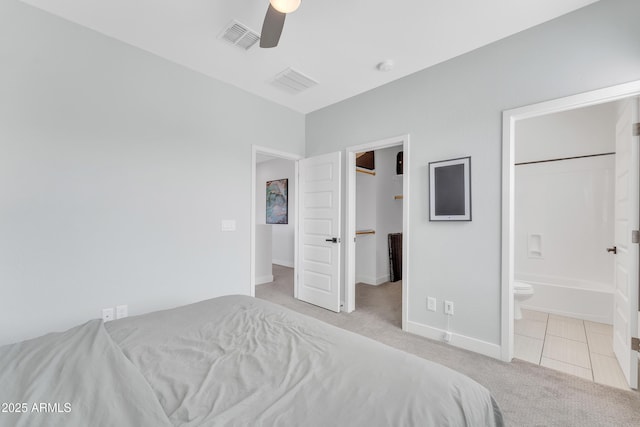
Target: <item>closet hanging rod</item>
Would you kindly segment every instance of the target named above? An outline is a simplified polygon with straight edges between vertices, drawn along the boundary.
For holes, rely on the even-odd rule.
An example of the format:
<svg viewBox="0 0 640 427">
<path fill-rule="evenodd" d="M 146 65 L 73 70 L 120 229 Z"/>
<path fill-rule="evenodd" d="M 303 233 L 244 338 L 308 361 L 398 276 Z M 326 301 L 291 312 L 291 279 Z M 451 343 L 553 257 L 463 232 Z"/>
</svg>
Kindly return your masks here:
<svg viewBox="0 0 640 427">
<path fill-rule="evenodd" d="M 375 171 L 371 171 L 362 169 L 356 169 L 356 172 L 365 173 L 365 174 L 374 175 L 375 177 L 376 173 Z"/>
<path fill-rule="evenodd" d="M 616 153 L 614 152 L 606 152 L 608 153 L 603 153 L 588 155 L 577 156 L 571 157 L 559 158 L 543 160 L 525 162 L 515 163 L 515 166 L 533 164 L 559 161 L 586 158 L 602 156 L 613 155 Z"/>
<path fill-rule="evenodd" d="M 375 234 L 375 230 L 358 230 L 357 232 L 356 230 L 356 235 L 362 235 L 371 234 Z"/>
</svg>

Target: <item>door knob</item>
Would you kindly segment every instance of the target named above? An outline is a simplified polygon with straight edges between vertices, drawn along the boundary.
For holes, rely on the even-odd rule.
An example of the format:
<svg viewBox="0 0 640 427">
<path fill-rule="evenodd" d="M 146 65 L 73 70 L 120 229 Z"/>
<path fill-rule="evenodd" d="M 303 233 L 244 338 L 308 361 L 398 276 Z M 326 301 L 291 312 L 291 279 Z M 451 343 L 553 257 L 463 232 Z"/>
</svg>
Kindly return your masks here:
<svg viewBox="0 0 640 427">
<path fill-rule="evenodd" d="M 325 239 L 325 241 L 334 243 L 338 243 L 338 238 L 336 237 L 331 238 Z"/>
<path fill-rule="evenodd" d="M 617 254 L 617 247 L 615 246 L 611 248 L 607 248 L 606 251 L 608 252 L 612 252 L 613 254 Z"/>
</svg>

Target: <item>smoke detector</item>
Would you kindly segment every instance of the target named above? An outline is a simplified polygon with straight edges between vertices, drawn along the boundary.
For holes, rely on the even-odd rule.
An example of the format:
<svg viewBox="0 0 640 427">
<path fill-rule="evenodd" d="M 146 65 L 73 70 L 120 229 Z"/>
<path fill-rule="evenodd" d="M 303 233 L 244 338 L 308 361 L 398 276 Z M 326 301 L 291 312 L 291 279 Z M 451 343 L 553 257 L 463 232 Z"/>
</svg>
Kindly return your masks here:
<svg viewBox="0 0 640 427">
<path fill-rule="evenodd" d="M 386 60 L 377 64 L 376 67 L 377 70 L 382 72 L 386 72 L 391 71 L 394 67 L 394 62 L 391 60 Z"/>
</svg>

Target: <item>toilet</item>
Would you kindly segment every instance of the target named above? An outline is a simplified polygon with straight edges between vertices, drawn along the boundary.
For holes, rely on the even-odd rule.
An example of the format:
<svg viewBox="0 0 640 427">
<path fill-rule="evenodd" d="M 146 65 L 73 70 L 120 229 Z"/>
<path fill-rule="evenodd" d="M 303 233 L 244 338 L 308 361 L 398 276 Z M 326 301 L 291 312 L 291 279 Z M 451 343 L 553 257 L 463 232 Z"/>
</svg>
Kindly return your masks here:
<svg viewBox="0 0 640 427">
<path fill-rule="evenodd" d="M 521 301 L 523 301 L 533 296 L 534 292 L 533 287 L 529 284 L 524 282 L 514 281 L 513 283 L 514 305 L 514 319 L 518 320 L 522 319 L 522 313 L 520 305 Z"/>
</svg>

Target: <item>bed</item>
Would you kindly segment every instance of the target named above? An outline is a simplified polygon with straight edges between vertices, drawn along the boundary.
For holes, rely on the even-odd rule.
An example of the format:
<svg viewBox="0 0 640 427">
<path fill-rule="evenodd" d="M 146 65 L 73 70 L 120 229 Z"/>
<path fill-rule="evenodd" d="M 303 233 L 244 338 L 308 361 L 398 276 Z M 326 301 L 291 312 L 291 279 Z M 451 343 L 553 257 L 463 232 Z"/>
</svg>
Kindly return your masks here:
<svg viewBox="0 0 640 427">
<path fill-rule="evenodd" d="M 71 329 L 0 348 L 0 426 L 296 426 L 502 426 L 503 420 L 499 407 L 487 389 L 458 372 L 262 300 L 245 296 L 225 296 L 181 307 L 103 323 L 97 319 Z"/>
</svg>

